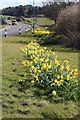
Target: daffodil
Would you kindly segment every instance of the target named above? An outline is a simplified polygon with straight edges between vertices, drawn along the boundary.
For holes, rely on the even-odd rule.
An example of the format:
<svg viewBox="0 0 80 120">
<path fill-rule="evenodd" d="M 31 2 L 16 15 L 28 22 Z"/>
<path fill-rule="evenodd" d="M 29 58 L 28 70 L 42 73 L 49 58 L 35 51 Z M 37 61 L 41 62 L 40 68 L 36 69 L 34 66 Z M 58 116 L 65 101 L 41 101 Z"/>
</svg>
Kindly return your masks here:
<svg viewBox="0 0 80 120">
<path fill-rule="evenodd" d="M 19 79 L 18 82 L 21 82 L 21 79 Z"/>
<path fill-rule="evenodd" d="M 57 85 L 59 87 L 61 85 L 59 81 L 58 80 Z"/>
<path fill-rule="evenodd" d="M 55 96 L 56 95 L 56 91 L 54 90 L 53 89 L 52 94 Z"/>
<path fill-rule="evenodd" d="M 47 69 L 46 68 L 46 64 L 43 64 L 43 70 Z"/>
<path fill-rule="evenodd" d="M 26 77 L 26 74 L 24 74 L 24 77 Z"/>
<path fill-rule="evenodd" d="M 34 66 L 31 66 L 32 71 L 34 68 Z"/>
<path fill-rule="evenodd" d="M 60 79 L 60 76 L 58 74 L 57 79 Z"/>
<path fill-rule="evenodd" d="M 73 79 L 77 78 L 75 77 L 77 76 L 73 76 Z"/>
<path fill-rule="evenodd" d="M 68 72 L 70 68 L 70 65 L 67 65 L 66 69 L 67 69 Z"/>
<path fill-rule="evenodd" d="M 43 59 L 41 57 L 40 62 L 43 62 Z"/>
<path fill-rule="evenodd" d="M 55 79 L 54 82 L 57 83 L 57 79 Z"/>
<path fill-rule="evenodd" d="M 68 74 L 67 76 L 67 80 L 69 80 L 70 79 Z"/>
<path fill-rule="evenodd" d="M 60 65 L 59 61 L 57 60 L 55 60 L 55 63 L 57 67 Z"/>
<path fill-rule="evenodd" d="M 27 65 L 29 65 L 29 61 L 27 59 L 26 61 Z"/>
<path fill-rule="evenodd" d="M 73 77 L 70 77 L 70 79 L 71 81 Z"/>
<path fill-rule="evenodd" d="M 21 48 L 21 51 L 24 52 L 24 50 L 25 49 Z"/>
<path fill-rule="evenodd" d="M 32 61 L 31 60 L 29 64 L 32 65 Z"/>
<path fill-rule="evenodd" d="M 45 62 L 47 63 L 49 60 L 50 59 L 46 59 Z"/>
<path fill-rule="evenodd" d="M 51 49 L 50 52 L 51 54 Z"/>
<path fill-rule="evenodd" d="M 31 56 L 31 61 L 33 58 L 33 56 Z"/>
<path fill-rule="evenodd" d="M 63 80 L 61 78 L 60 83 L 63 83 Z"/>
<path fill-rule="evenodd" d="M 78 69 L 74 69 L 74 72 L 77 73 L 78 71 Z"/>
<path fill-rule="evenodd" d="M 25 80 L 22 81 L 24 85 L 25 81 Z"/>
<path fill-rule="evenodd" d="M 44 47 L 44 50 L 46 50 L 46 47 Z"/>
<path fill-rule="evenodd" d="M 34 80 L 31 80 L 31 83 L 34 84 Z"/>
<path fill-rule="evenodd" d="M 62 75 L 62 73 L 63 75 L 62 70 L 60 74 Z"/>
<path fill-rule="evenodd" d="M 61 75 L 61 79 L 63 79 L 63 75 Z"/>
<path fill-rule="evenodd" d="M 52 78 L 51 80 L 53 81 L 55 79 Z"/>
<path fill-rule="evenodd" d="M 35 64 L 37 64 L 37 61 L 35 61 Z"/>
<path fill-rule="evenodd" d="M 38 77 L 36 74 L 34 77 L 37 81 Z"/>
<path fill-rule="evenodd" d="M 61 71 L 63 71 L 64 70 L 64 66 L 61 65 Z"/>
<path fill-rule="evenodd" d="M 28 55 L 26 52 L 26 57 Z"/>
<path fill-rule="evenodd" d="M 32 73 L 32 70 L 30 68 L 30 73 Z"/>
<path fill-rule="evenodd" d="M 68 60 L 64 60 L 64 63 L 68 63 L 69 61 Z"/>
<path fill-rule="evenodd" d="M 40 69 L 39 71 L 38 69 L 38 73 L 41 73 Z"/>
<path fill-rule="evenodd" d="M 34 53 L 35 54 L 37 54 L 36 50 Z"/>
<path fill-rule="evenodd" d="M 34 70 L 34 73 L 37 72 L 36 67 Z"/>
<path fill-rule="evenodd" d="M 23 65 L 26 66 L 26 64 L 27 63 L 23 62 Z"/>
<path fill-rule="evenodd" d="M 21 79 L 19 79 L 18 82 L 20 83 L 24 80 Z"/>
<path fill-rule="evenodd" d="M 56 55 L 54 54 L 56 53 L 52 52 L 53 55 Z"/>
</svg>

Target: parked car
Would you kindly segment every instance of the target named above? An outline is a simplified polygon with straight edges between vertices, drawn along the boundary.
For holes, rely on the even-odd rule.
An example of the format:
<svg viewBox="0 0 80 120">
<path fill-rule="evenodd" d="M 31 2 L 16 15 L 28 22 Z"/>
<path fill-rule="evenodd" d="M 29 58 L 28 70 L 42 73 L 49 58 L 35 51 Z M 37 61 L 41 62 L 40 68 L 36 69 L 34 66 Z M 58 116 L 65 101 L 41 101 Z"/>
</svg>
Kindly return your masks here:
<svg viewBox="0 0 80 120">
<path fill-rule="evenodd" d="M 12 25 L 16 25 L 17 23 L 17 21 L 16 20 L 12 20 Z"/>
</svg>

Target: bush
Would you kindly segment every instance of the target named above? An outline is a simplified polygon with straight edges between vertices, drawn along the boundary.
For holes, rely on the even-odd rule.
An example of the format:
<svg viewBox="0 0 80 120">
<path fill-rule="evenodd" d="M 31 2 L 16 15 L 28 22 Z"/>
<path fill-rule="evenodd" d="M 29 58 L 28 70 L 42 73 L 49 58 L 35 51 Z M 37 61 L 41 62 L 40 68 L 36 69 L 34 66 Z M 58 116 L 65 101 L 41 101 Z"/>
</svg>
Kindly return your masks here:
<svg viewBox="0 0 80 120">
<path fill-rule="evenodd" d="M 79 27 L 78 27 L 80 23 L 79 22 L 79 9 L 78 9 L 80 6 L 80 4 L 74 4 L 70 6 L 69 6 L 62 10 L 61 11 L 58 16 L 58 20 L 56 21 L 58 21 L 56 29 L 55 29 L 57 33 L 59 33 L 61 35 L 61 39 L 62 39 L 60 42 L 61 44 L 65 44 L 67 46 L 74 47 L 79 49 L 80 42 L 79 37 L 80 37 L 80 33 L 78 32 L 80 32 Z"/>
<path fill-rule="evenodd" d="M 61 37 L 59 35 L 55 36 L 56 35 L 46 35 L 45 37 L 45 35 L 39 39 L 40 46 L 41 45 L 47 45 L 48 44 L 49 45 L 54 44 L 54 45 L 58 43 L 58 39 Z"/>
<path fill-rule="evenodd" d="M 2 23 L 0 24 L 5 25 L 7 24 L 6 20 L 2 17 L 1 16 L 1 21 Z"/>
</svg>

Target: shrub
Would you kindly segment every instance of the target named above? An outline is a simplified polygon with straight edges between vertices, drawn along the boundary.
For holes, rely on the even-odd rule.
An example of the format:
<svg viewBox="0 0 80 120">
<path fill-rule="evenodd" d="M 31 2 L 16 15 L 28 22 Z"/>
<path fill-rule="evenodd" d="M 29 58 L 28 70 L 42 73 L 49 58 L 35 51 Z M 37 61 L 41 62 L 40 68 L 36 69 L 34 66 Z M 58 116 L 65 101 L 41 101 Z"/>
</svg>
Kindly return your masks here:
<svg viewBox="0 0 80 120">
<path fill-rule="evenodd" d="M 63 8 L 65 8 L 67 4 L 64 2 L 60 2 L 58 5 L 57 2 L 52 3 L 54 2 L 49 2 L 45 7 L 45 5 L 42 7 L 44 15 L 49 18 L 54 20 L 55 24 L 57 23 L 57 17 L 59 13 L 59 11 Z"/>
<path fill-rule="evenodd" d="M 6 20 L 2 17 L 1 18 L 1 23 L 2 25 L 6 25 L 7 24 Z"/>
<path fill-rule="evenodd" d="M 69 61 L 67 60 L 62 61 L 58 60 L 56 54 L 50 50 L 47 50 L 45 46 L 43 49 L 39 46 L 39 44 L 31 42 L 32 43 L 30 43 L 26 46 L 23 48 L 20 49 L 26 54 L 27 59 L 24 62 L 23 60 L 23 64 L 25 67 L 29 67 L 30 71 L 30 76 L 31 76 L 27 81 L 31 82 L 31 84 L 35 85 L 33 86 L 38 86 L 41 90 L 41 88 L 45 90 L 46 95 L 50 95 L 63 97 L 67 99 L 76 99 L 74 100 L 78 99 L 78 79 L 77 81 L 78 70 L 76 69 L 71 69 L 69 63 Z M 23 75 L 26 77 L 26 74 Z M 19 81 L 20 83 L 20 80 Z"/>
<path fill-rule="evenodd" d="M 38 42 L 41 44 L 39 45 L 45 45 L 49 44 L 47 45 L 53 44 L 54 44 L 54 45 L 58 43 L 58 40 L 60 36 L 58 35 L 59 36 L 51 35 L 47 35 L 45 36 L 44 34 L 44 36 L 40 38 Z"/>
<path fill-rule="evenodd" d="M 63 36 L 61 37 L 62 41 L 59 42 L 62 44 L 66 44 L 64 45 L 69 46 L 79 48 L 80 40 L 79 39 L 80 35 L 79 31 L 79 27 L 78 27 L 80 23 L 79 22 L 79 9 L 78 9 L 80 6 L 80 4 L 74 4 L 70 6 L 69 6 L 62 10 L 61 11 L 58 16 L 58 20 L 56 21 L 58 21 L 56 29 L 55 29 L 57 33 L 58 33 Z"/>
</svg>

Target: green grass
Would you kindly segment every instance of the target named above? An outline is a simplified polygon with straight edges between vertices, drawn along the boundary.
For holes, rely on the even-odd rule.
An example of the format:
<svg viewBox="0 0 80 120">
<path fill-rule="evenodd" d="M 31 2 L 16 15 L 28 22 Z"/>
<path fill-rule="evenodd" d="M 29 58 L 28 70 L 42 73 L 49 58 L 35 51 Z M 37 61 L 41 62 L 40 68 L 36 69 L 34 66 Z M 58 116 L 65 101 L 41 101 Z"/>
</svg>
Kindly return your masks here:
<svg viewBox="0 0 80 120">
<path fill-rule="evenodd" d="M 0 25 L 0 29 L 5 27 L 5 25 Z"/>
<path fill-rule="evenodd" d="M 38 96 L 40 95 L 36 92 L 37 90 L 38 89 L 30 85 L 24 86 L 27 88 L 23 90 L 23 92 L 17 81 L 19 80 L 17 79 L 25 79 L 23 76 L 25 72 L 27 73 L 27 77 L 29 77 L 28 73 L 28 69 L 24 69 L 24 66 L 22 65 L 22 61 L 24 61 L 25 57 L 23 53 L 21 51 L 21 47 L 22 47 L 29 42 L 34 40 L 34 42 L 36 38 L 33 38 L 33 35 L 29 34 L 20 36 L 13 36 L 7 37 L 2 39 L 3 44 L 2 45 L 2 59 L 3 59 L 2 63 L 3 67 L 2 76 L 2 80 L 3 88 L 2 86 L 3 93 L 3 97 L 2 114 L 3 118 L 38 118 L 49 119 L 53 118 L 53 120 L 54 120 L 59 117 L 60 118 L 75 118 L 78 114 L 78 103 L 77 103 L 73 101 L 65 101 L 61 102 L 55 99 L 54 98 L 51 102 L 47 97 L 48 96 Z M 74 67 L 78 67 L 78 53 L 70 52 L 72 53 L 66 52 L 60 52 L 58 51 L 56 52 L 60 60 L 61 59 L 68 58 L 69 61 L 70 59 L 70 64 Z M 49 47 L 48 49 L 50 49 Z"/>
<path fill-rule="evenodd" d="M 8 17 L 15 18 L 14 16 L 4 15 L 2 15 L 3 19 L 5 16 L 6 20 Z"/>
<path fill-rule="evenodd" d="M 54 21 L 47 18 L 37 18 L 37 25 L 49 25 L 54 24 Z M 33 22 L 33 18 L 25 18 L 25 19 L 30 21 Z"/>
<path fill-rule="evenodd" d="M 5 24 L 7 25 L 0 25 L 0 29 L 2 29 L 6 27 L 7 26 L 9 26 L 9 24 Z"/>
<path fill-rule="evenodd" d="M 49 25 L 54 24 L 54 21 L 47 18 L 37 18 L 37 25 Z M 14 18 L 14 16 L 5 15 L 1 15 L 7 19 L 9 17 Z M 33 24 L 33 18 L 32 17 L 30 18 L 25 18 L 25 20 L 28 20 L 32 22 Z"/>
</svg>

